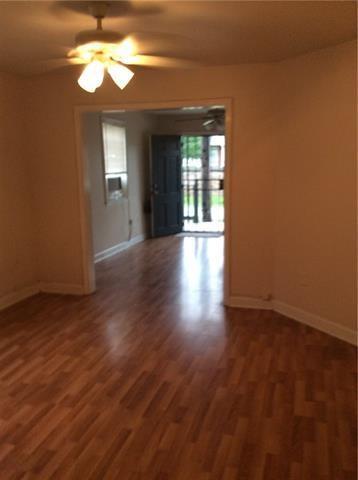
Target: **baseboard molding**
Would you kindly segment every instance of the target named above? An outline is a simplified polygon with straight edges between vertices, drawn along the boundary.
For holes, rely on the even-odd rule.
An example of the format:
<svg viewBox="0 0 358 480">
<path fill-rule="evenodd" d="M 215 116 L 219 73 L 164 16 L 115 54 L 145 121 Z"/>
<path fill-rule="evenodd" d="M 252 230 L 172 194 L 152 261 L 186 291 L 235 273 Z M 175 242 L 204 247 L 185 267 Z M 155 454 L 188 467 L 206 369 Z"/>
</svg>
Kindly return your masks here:
<svg viewBox="0 0 358 480">
<path fill-rule="evenodd" d="M 319 316 L 277 300 L 267 301 L 258 298 L 237 296 L 230 296 L 226 302 L 227 306 L 235 308 L 243 308 L 272 310 L 294 320 L 319 330 L 354 345 L 357 345 L 357 333 L 353 330 L 335 323 Z M 86 294 L 85 290 L 83 285 L 55 283 L 40 283 L 12 292 L 0 297 L 0 311 L 40 292 L 49 293 L 71 295 L 82 295 Z M 145 239 L 143 239 L 135 241 L 132 245 Z M 130 245 L 124 248 L 129 248 Z M 131 240 L 138 238 L 139 236 Z"/>
<path fill-rule="evenodd" d="M 354 345 L 357 345 L 357 332 L 341 325 L 339 325 L 327 319 L 284 303 L 279 301 L 274 300 L 272 303 L 273 310 L 292 319 L 324 332 Z"/>
<path fill-rule="evenodd" d="M 137 235 L 130 240 L 128 241 L 122 242 L 94 255 L 94 262 L 97 263 L 114 255 L 120 252 L 129 248 L 134 245 L 143 241 L 146 239 L 146 235 Z"/>
<path fill-rule="evenodd" d="M 0 311 L 30 297 L 40 292 L 38 285 L 32 285 L 13 292 L 11 292 L 5 295 L 0 297 Z"/>
<path fill-rule="evenodd" d="M 43 282 L 39 284 L 38 291 L 45 293 L 49 293 L 67 295 L 83 295 L 86 293 L 83 285 L 75 284 L 53 283 L 45 283 Z"/>
<path fill-rule="evenodd" d="M 294 320 L 309 326 L 354 345 L 357 345 L 357 333 L 353 330 L 311 313 L 285 303 L 277 300 L 266 301 L 260 298 L 236 296 L 230 296 L 226 304 L 227 306 L 235 308 L 242 308 L 257 309 L 272 310 Z"/>
<path fill-rule="evenodd" d="M 6 294 L 0 297 L 0 311 L 36 294 L 41 292 L 46 293 L 69 295 L 86 295 L 87 293 L 84 286 L 79 284 L 52 283 L 40 282 L 40 283 Z M 95 263 L 110 257 L 146 239 L 145 235 L 139 235 L 126 242 L 124 242 L 102 252 L 101 252 L 95 256 Z"/>
<path fill-rule="evenodd" d="M 271 302 L 258 298 L 251 297 L 235 296 L 230 296 L 226 304 L 227 306 L 235 308 L 239 308 L 260 309 L 271 310 L 272 308 Z"/>
</svg>

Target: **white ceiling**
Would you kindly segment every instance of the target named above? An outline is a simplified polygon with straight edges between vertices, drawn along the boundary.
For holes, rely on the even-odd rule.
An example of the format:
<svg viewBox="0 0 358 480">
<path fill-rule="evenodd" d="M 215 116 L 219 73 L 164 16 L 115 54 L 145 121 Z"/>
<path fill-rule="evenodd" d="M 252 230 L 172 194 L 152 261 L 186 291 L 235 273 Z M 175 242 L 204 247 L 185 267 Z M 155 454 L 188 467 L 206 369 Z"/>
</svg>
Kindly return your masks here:
<svg viewBox="0 0 358 480">
<path fill-rule="evenodd" d="M 199 0 L 193 1 L 133 1 L 112 2 L 108 18 L 104 22 L 104 27 L 125 33 L 140 32 L 135 36 L 140 53 L 170 56 L 199 61 L 203 65 L 218 65 L 277 61 L 302 53 L 347 41 L 356 37 L 356 3 L 347 1 L 236 1 L 232 2 Z M 25 74 L 39 73 L 44 70 L 44 60 L 63 57 L 74 44 L 74 36 L 80 30 L 94 28 L 95 22 L 87 12 L 89 2 L 0 1 L 0 70 Z"/>
</svg>

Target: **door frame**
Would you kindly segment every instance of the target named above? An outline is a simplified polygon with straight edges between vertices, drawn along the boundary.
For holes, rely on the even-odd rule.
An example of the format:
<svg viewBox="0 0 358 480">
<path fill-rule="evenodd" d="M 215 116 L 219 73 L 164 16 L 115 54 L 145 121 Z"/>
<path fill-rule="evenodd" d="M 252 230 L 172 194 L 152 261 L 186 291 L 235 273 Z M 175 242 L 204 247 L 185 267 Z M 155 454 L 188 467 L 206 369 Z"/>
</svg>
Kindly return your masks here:
<svg viewBox="0 0 358 480">
<path fill-rule="evenodd" d="M 123 111 L 140 111 L 160 109 L 180 108 L 190 106 L 206 106 L 223 105 L 225 109 L 225 165 L 224 176 L 225 180 L 224 197 L 224 285 L 223 300 L 225 305 L 229 304 L 231 288 L 231 264 L 232 250 L 231 246 L 232 226 L 231 188 L 233 148 L 233 102 L 231 98 L 212 98 L 190 99 L 167 101 L 137 102 L 130 102 L 110 104 L 83 105 L 74 107 L 74 114 L 78 192 L 81 250 L 83 294 L 92 294 L 96 289 L 94 261 L 90 196 L 90 186 L 89 169 L 84 151 L 84 136 L 82 120 L 83 115 L 90 112 Z"/>
</svg>

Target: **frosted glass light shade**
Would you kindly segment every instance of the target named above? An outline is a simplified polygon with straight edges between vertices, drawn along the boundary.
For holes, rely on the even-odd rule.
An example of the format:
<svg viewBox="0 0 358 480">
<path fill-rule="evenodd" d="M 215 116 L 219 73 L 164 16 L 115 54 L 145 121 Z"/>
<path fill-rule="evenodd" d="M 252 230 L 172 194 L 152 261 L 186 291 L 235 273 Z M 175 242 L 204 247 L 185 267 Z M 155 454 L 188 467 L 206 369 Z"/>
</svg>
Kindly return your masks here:
<svg viewBox="0 0 358 480">
<path fill-rule="evenodd" d="M 96 89 L 98 87 L 102 84 L 104 75 L 104 67 L 103 63 L 97 60 L 94 60 L 86 66 L 78 80 L 80 87 L 88 92 L 93 93 Z"/>
<path fill-rule="evenodd" d="M 113 63 L 108 66 L 108 72 L 112 78 L 113 80 L 120 89 L 124 89 L 131 79 L 133 77 L 134 73 L 128 68 L 118 63 Z"/>
</svg>

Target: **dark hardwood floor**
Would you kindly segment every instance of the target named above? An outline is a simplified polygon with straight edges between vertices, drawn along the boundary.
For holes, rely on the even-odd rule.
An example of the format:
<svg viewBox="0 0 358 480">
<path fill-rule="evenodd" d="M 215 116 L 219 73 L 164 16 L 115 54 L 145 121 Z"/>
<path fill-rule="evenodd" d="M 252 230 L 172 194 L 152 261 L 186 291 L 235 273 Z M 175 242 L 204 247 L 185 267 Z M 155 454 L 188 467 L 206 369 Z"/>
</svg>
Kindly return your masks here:
<svg viewBox="0 0 358 480">
<path fill-rule="evenodd" d="M 262 311 L 225 309 L 222 305 L 222 238 L 182 238 L 175 237 L 147 241 L 98 265 L 98 292 L 92 296 L 79 298 L 42 294 L 0 313 L 0 479 L 152 480 L 260 480 L 356 480 L 356 397 L 355 376 L 356 352 L 354 347 L 274 313 Z"/>
</svg>

